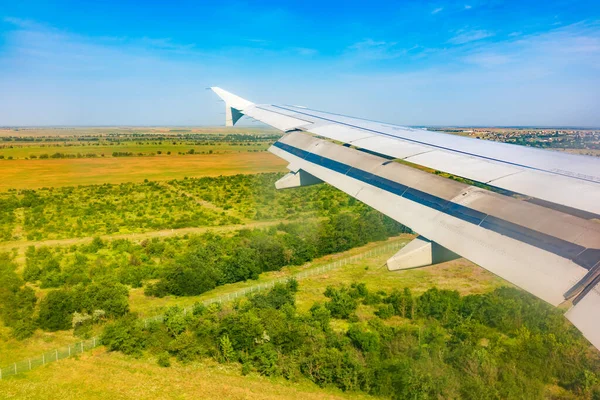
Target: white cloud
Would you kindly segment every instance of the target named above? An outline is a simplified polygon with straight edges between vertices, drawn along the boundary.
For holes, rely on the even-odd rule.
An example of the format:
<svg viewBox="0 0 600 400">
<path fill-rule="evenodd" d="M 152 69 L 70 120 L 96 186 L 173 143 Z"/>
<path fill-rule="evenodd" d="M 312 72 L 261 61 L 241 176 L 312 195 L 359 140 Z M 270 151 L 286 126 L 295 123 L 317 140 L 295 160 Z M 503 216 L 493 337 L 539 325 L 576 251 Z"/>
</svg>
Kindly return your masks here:
<svg viewBox="0 0 600 400">
<path fill-rule="evenodd" d="M 357 60 L 383 60 L 396 58 L 406 53 L 406 50 L 397 47 L 397 42 L 377 41 L 369 38 L 353 44 L 347 48 L 346 56 Z"/>
<path fill-rule="evenodd" d="M 438 7 L 440 8 L 436 8 L 430 13 L 432 14 L 436 14 L 444 10 L 444 8 L 442 7 Z"/>
<path fill-rule="evenodd" d="M 448 40 L 448 43 L 459 45 L 480 40 L 493 36 L 494 34 L 488 31 L 482 30 L 473 30 L 469 31 L 464 31 L 460 32 L 455 36 Z"/>
</svg>

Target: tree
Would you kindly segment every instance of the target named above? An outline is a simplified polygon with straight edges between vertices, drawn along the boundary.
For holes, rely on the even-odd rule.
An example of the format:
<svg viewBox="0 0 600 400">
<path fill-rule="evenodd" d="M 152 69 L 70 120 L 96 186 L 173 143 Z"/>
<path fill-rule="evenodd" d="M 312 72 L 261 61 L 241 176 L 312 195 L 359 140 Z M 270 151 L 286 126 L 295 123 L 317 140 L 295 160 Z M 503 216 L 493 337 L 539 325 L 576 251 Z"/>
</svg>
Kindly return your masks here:
<svg viewBox="0 0 600 400">
<path fill-rule="evenodd" d="M 117 317 L 126 314 L 129 310 L 128 298 L 129 294 L 127 287 L 121 284 L 108 281 L 103 281 L 99 282 L 94 282 L 88 285 L 78 285 L 73 292 L 74 307 L 79 311 L 84 311 L 90 314 L 95 310 L 103 310 L 108 317 Z"/>
<path fill-rule="evenodd" d="M 230 362 L 235 360 L 236 354 L 228 335 L 223 335 L 219 340 L 219 347 L 221 356 L 225 362 Z"/>
<path fill-rule="evenodd" d="M 18 339 L 23 339 L 32 335 L 35 330 L 36 326 L 33 316 L 34 309 L 37 301 L 35 293 L 31 288 L 23 286 L 24 283 L 16 273 L 16 266 L 11 260 L 7 254 L 0 254 L 0 315 L 5 325 L 11 327 L 13 335 Z"/>
<path fill-rule="evenodd" d="M 330 298 L 330 301 L 326 302 L 325 305 L 330 312 L 332 317 L 336 318 L 347 319 L 355 311 L 358 306 L 358 302 L 352 297 L 348 288 L 343 285 L 339 290 L 329 285 L 324 293 L 326 297 Z"/>
<path fill-rule="evenodd" d="M 286 260 L 284 247 L 281 241 L 278 237 L 265 235 L 264 233 L 257 233 L 251 240 L 249 246 L 256 251 L 257 259 L 257 263 L 261 270 L 262 271 L 274 271 L 279 269 L 286 264 Z"/>
<path fill-rule="evenodd" d="M 249 279 L 258 279 L 258 275 L 262 272 L 258 264 L 258 255 L 256 250 L 248 247 L 238 247 L 231 257 L 224 262 L 222 280 L 223 283 L 232 283 L 242 281 Z"/>
<path fill-rule="evenodd" d="M 171 335 L 175 337 L 184 332 L 187 324 L 187 320 L 185 315 L 182 309 L 178 306 L 174 306 L 167 309 L 164 316 L 163 321 L 167 330 Z"/>
<path fill-rule="evenodd" d="M 147 342 L 147 338 L 143 330 L 140 322 L 135 314 L 128 314 L 122 318 L 106 326 L 101 337 L 102 344 L 106 345 L 109 351 L 120 351 L 125 354 L 134 355 L 140 355 L 142 351 L 146 348 Z"/>
<path fill-rule="evenodd" d="M 41 328 L 48 331 L 53 331 L 69 329 L 71 327 L 72 319 L 72 314 L 75 310 L 71 293 L 66 290 L 59 289 L 51 291 L 42 299 L 40 303 L 38 321 Z"/>
</svg>

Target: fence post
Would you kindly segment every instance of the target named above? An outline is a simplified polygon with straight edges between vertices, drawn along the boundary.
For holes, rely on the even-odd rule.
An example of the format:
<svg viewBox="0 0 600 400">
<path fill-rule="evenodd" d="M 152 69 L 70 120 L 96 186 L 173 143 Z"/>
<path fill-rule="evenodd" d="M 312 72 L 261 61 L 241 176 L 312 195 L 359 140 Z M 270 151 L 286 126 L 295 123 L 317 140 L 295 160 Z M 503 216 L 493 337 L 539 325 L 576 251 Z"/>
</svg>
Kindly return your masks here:
<svg viewBox="0 0 600 400">
<path fill-rule="evenodd" d="M 81 352 L 83 352 L 84 351 L 83 342 L 82 340 L 81 345 Z"/>
<path fill-rule="evenodd" d="M 29 370 L 31 370 L 31 359 L 28 359 Z"/>
<path fill-rule="evenodd" d="M 55 353 L 55 361 L 58 361 L 58 351 L 56 348 Z"/>
<path fill-rule="evenodd" d="M 14 366 L 14 372 L 16 376 L 17 373 L 17 365 L 15 361 Z"/>
<path fill-rule="evenodd" d="M 68 346 L 68 356 L 70 357 L 71 356 L 71 352 L 70 343 Z"/>
<path fill-rule="evenodd" d="M 93 340 L 93 345 L 95 349 L 96 346 L 96 337 L 94 337 Z"/>
<path fill-rule="evenodd" d="M 42 357 L 43 361 L 43 365 L 45 365 L 45 353 L 43 353 Z"/>
</svg>

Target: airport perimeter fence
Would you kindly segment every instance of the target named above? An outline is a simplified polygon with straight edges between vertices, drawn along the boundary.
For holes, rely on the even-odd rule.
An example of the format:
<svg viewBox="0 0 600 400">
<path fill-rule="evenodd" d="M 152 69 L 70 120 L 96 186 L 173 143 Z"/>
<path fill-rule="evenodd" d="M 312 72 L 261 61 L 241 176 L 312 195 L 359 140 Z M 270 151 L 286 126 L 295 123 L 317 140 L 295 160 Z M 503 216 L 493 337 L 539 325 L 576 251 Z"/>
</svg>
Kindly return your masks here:
<svg viewBox="0 0 600 400">
<path fill-rule="evenodd" d="M 250 294 L 269 289 L 277 284 L 286 282 L 292 278 L 299 280 L 312 276 L 321 274 L 361 260 L 367 258 L 384 254 L 393 250 L 397 250 L 405 245 L 403 241 L 395 241 L 368 251 L 323 265 L 264 283 L 255 285 L 238 290 L 234 292 L 215 297 L 199 302 L 205 306 L 215 303 L 225 303 Z M 46 352 L 38 356 L 17 362 L 0 369 L 0 379 L 10 376 L 29 371 L 37 367 L 82 353 L 85 351 L 101 346 L 101 341 L 99 337 L 94 337 L 89 339 L 57 349 Z M 143 319 L 145 325 L 149 322 L 163 322 L 163 314 Z M 194 306 L 190 306 L 183 309 L 184 313 L 193 312 Z"/>
</svg>

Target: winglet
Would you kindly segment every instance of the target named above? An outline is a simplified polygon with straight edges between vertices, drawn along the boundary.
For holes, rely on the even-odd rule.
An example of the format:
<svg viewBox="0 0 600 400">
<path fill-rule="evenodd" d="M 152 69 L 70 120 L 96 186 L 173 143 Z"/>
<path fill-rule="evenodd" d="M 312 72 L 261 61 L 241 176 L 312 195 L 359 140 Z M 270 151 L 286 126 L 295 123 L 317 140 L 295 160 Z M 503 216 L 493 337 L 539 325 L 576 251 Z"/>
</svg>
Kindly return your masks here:
<svg viewBox="0 0 600 400">
<path fill-rule="evenodd" d="M 211 87 L 210 89 L 218 95 L 226 104 L 226 126 L 232 126 L 244 115 L 243 110 L 255 104 L 238 96 L 226 91 L 218 87 Z"/>
</svg>

